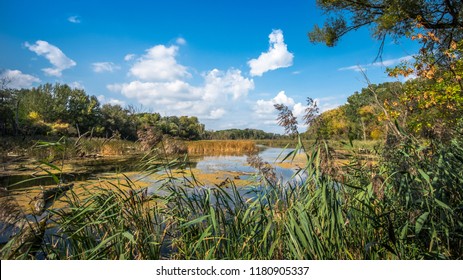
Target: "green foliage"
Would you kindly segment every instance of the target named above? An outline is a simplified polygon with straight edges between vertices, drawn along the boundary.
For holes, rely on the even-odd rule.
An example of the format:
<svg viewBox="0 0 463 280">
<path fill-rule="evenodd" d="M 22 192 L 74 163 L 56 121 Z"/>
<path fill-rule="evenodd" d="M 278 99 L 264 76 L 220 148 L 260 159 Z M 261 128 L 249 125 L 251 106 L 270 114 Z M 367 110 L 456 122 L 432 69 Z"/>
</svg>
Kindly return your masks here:
<svg viewBox="0 0 463 280">
<path fill-rule="evenodd" d="M 134 141 L 138 139 L 138 130 L 152 129 L 162 134 L 178 138 L 194 140 L 201 139 L 204 134 L 204 125 L 199 122 L 198 118 L 184 116 L 180 117 L 172 116 L 161 117 L 158 113 L 135 113 L 131 107 L 123 108 L 118 105 L 105 104 L 101 106 L 96 97 L 87 95 L 84 90 L 71 88 L 67 85 L 55 84 L 57 85 L 45 84 L 36 88 L 17 90 L 5 88 L 0 89 L 0 135 L 36 135 L 79 136 L 88 132 L 93 136 L 110 138 L 117 137 Z"/>
<path fill-rule="evenodd" d="M 416 61 L 412 64 L 403 64 L 388 71 L 391 76 L 402 76 L 406 77 L 412 74 L 418 78 L 405 82 L 403 94 L 400 95 L 398 100 L 402 105 L 402 109 L 398 110 L 392 106 L 387 107 L 391 114 L 396 116 L 401 115 L 408 116 L 406 128 L 418 135 L 429 138 L 438 138 L 442 140 L 449 140 L 455 132 L 455 128 L 457 124 L 463 117 L 463 87 L 462 83 L 463 71 L 463 63 L 461 59 L 463 52 L 463 40 L 458 41 L 452 41 L 448 47 L 444 52 L 443 57 L 437 57 L 435 54 L 424 49 L 421 50 L 420 55 L 416 56 Z M 432 41 L 439 40 L 432 32 L 425 35 L 421 34 L 411 37 L 424 41 Z"/>
<path fill-rule="evenodd" d="M 229 179 L 221 187 L 205 188 L 193 178 L 176 179 L 169 176 L 172 161 L 165 166 L 147 167 L 150 174 L 165 169 L 167 177 L 162 183 L 161 192 L 151 194 L 145 189 L 140 189 L 128 178 L 115 182 L 108 182 L 95 188 L 71 189 L 64 198 L 64 206 L 53 210 L 14 236 L 0 251 L 0 258 L 5 259 L 197 259 L 459 259 L 463 256 L 462 216 L 463 141 L 455 138 L 449 146 L 438 143 L 422 144 L 407 136 L 406 141 L 389 139 L 382 161 L 375 167 L 363 165 L 352 149 L 351 161 L 342 168 L 334 166 L 327 144 L 323 142 L 310 143 L 310 149 L 306 149 L 301 140 L 297 141 L 296 148 L 283 157 L 290 159 L 303 152 L 307 164 L 293 177 L 305 179 L 284 184 L 266 176 L 271 176 L 272 172 L 261 170 L 263 179 L 244 189 L 239 189 Z M 17 213 L 12 203 L 0 203 L 9 216 L 24 222 L 24 217 Z M 46 234 L 46 223 L 54 234 Z"/>
<path fill-rule="evenodd" d="M 462 29 L 463 25 L 463 16 L 461 12 L 463 5 L 461 1 L 457 0 L 422 1 L 408 0 L 369 0 L 355 1 L 333 0 L 317 0 L 317 5 L 329 15 L 322 28 L 316 25 L 309 34 L 309 39 L 313 42 L 322 42 L 329 46 L 334 46 L 340 38 L 349 32 L 353 31 L 365 26 L 369 26 L 373 37 L 382 40 L 387 36 L 391 36 L 395 39 L 401 37 L 410 35 L 415 29 L 421 29 L 433 32 L 440 41 L 430 41 L 424 42 L 423 46 L 428 49 L 435 49 L 442 51 L 441 47 L 446 48 L 449 44 L 451 40 L 461 40 L 463 35 Z"/>
</svg>

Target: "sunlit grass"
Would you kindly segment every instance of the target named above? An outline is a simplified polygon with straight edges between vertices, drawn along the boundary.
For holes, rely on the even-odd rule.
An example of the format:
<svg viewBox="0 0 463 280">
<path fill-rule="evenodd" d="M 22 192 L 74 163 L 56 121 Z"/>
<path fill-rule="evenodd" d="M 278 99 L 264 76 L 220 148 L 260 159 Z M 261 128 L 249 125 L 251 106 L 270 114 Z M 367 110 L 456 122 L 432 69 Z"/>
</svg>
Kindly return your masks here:
<svg viewBox="0 0 463 280">
<path fill-rule="evenodd" d="M 239 155 L 252 154 L 258 151 L 254 141 L 248 140 L 203 140 L 199 141 L 193 141 L 187 142 L 188 150 L 188 154 L 192 156 L 197 155 Z"/>
</svg>

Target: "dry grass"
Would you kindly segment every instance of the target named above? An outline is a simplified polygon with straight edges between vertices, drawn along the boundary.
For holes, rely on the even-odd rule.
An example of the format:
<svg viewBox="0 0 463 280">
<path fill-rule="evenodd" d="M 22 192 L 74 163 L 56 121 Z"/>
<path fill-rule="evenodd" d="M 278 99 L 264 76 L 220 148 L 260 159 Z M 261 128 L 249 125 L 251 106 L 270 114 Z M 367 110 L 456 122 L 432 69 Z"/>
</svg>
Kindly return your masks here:
<svg viewBox="0 0 463 280">
<path fill-rule="evenodd" d="M 188 148 L 188 154 L 191 155 L 239 155 L 252 154 L 258 151 L 257 147 L 254 141 L 248 140 L 203 140 L 201 141 L 187 142 Z"/>
</svg>

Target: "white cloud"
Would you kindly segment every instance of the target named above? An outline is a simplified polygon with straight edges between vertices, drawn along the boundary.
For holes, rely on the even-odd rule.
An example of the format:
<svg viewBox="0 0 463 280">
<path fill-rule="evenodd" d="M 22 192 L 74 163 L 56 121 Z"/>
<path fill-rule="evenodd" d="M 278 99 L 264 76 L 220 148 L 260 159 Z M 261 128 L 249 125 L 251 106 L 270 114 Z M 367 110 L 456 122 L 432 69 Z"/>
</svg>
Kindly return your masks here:
<svg viewBox="0 0 463 280">
<path fill-rule="evenodd" d="M 162 82 L 153 82 L 133 81 L 129 83 L 108 85 L 108 89 L 119 90 L 125 97 L 137 99 L 142 105 L 153 105 L 174 106 L 176 103 L 187 100 L 195 100 L 200 96 L 196 93 L 196 89 L 187 83 L 180 80 L 174 80 L 176 81 Z"/>
<path fill-rule="evenodd" d="M 355 65 L 344 67 L 339 68 L 338 71 L 350 71 L 363 72 L 370 68 L 383 67 L 389 67 L 398 64 L 402 62 L 406 62 L 414 59 L 414 57 L 410 55 L 398 58 L 381 61 L 376 62 L 362 65 Z"/>
<path fill-rule="evenodd" d="M 256 103 L 254 107 L 254 111 L 259 117 L 266 118 L 270 115 L 273 117 L 275 115 L 276 117 L 276 110 L 274 107 L 275 104 L 282 104 L 287 106 L 290 107 L 294 106 L 295 102 L 293 101 L 295 100 L 290 97 L 286 96 L 285 91 L 280 91 L 275 97 L 269 100 L 265 100 L 261 99 L 256 101 Z"/>
<path fill-rule="evenodd" d="M 114 92 L 121 92 L 122 88 L 122 84 L 109 84 L 106 86 L 109 91 Z"/>
<path fill-rule="evenodd" d="M 100 95 L 96 97 L 101 104 L 105 104 L 118 105 L 122 107 L 123 107 L 127 104 L 124 101 L 113 98 L 105 99 L 107 98 L 103 95 Z"/>
<path fill-rule="evenodd" d="M 136 56 L 135 54 L 128 54 L 124 56 L 124 60 L 126 61 L 130 61 L 134 59 Z"/>
<path fill-rule="evenodd" d="M 111 62 L 96 62 L 91 64 L 94 72 L 98 73 L 107 72 L 113 72 L 120 69 L 120 66 L 117 65 Z"/>
<path fill-rule="evenodd" d="M 0 86 L 4 86 L 7 88 L 13 88 L 18 89 L 23 88 L 27 88 L 31 87 L 33 83 L 40 83 L 41 81 L 40 79 L 34 76 L 27 74 L 25 74 L 18 70 L 10 70 L 8 69 L 1 73 L 0 74 L 0 78 L 5 84 Z"/>
<path fill-rule="evenodd" d="M 203 92 L 203 99 L 206 101 L 215 101 L 220 98 L 220 99 L 224 99 L 225 95 L 230 94 L 234 101 L 242 97 L 247 95 L 250 90 L 254 89 L 254 83 L 252 79 L 245 78 L 241 75 L 241 71 L 236 69 L 230 69 L 226 72 L 221 71 L 217 69 L 213 69 L 204 76 L 205 84 L 203 89 L 201 89 Z"/>
<path fill-rule="evenodd" d="M 71 15 L 68 19 L 68 21 L 72 23 L 76 23 L 76 24 L 81 22 L 80 17 L 76 15 L 72 16 Z"/>
<path fill-rule="evenodd" d="M 47 68 L 41 69 L 48 75 L 60 77 L 63 70 L 68 69 L 75 66 L 76 62 L 69 58 L 57 47 L 45 41 L 39 40 L 34 44 L 32 45 L 27 42 L 26 41 L 25 45 L 29 50 L 34 52 L 38 55 L 43 56 L 55 67 L 53 68 Z"/>
<path fill-rule="evenodd" d="M 140 103 L 144 105 L 153 107 L 156 111 L 161 111 L 176 115 L 194 115 L 210 119 L 217 119 L 222 117 L 226 111 L 223 107 L 233 106 L 233 102 L 247 96 L 248 92 L 254 88 L 254 83 L 252 79 L 244 78 L 239 70 L 231 69 L 225 72 L 215 69 L 203 75 L 204 83 L 202 86 L 194 86 L 182 80 L 151 82 L 147 82 L 136 80 L 129 83 L 117 84 L 111 84 L 106 87 L 113 92 L 119 92 L 128 98 L 135 99 Z"/>
<path fill-rule="evenodd" d="M 180 37 L 176 39 L 176 43 L 179 45 L 186 45 L 186 43 L 187 43 L 185 39 L 181 37 Z"/>
<path fill-rule="evenodd" d="M 406 56 L 395 59 L 391 59 L 377 62 L 371 64 L 371 66 L 387 67 L 398 64 L 399 63 L 409 61 L 414 59 L 415 58 L 411 55 L 407 56 Z"/>
<path fill-rule="evenodd" d="M 296 103 L 295 105 L 294 103 L 293 109 L 292 111 L 294 116 L 298 118 L 302 118 L 304 115 L 307 108 L 307 106 L 306 106 L 301 103 Z"/>
<path fill-rule="evenodd" d="M 340 71 L 351 71 L 362 72 L 366 71 L 365 65 L 361 66 L 362 65 L 352 65 L 354 66 L 342 67 L 337 70 Z"/>
<path fill-rule="evenodd" d="M 222 108 L 217 108 L 219 109 L 215 109 L 210 112 L 209 120 L 210 119 L 219 119 L 223 117 L 225 115 L 226 111 Z"/>
<path fill-rule="evenodd" d="M 173 46 L 167 47 L 163 45 L 157 45 L 147 50 L 145 55 L 138 59 L 129 72 L 132 76 L 145 81 L 172 81 L 180 78 L 192 76 L 187 71 L 186 67 L 177 63 L 175 57 L 178 51 L 178 46 Z"/>
<path fill-rule="evenodd" d="M 253 109 L 256 116 L 261 122 L 267 125 L 273 125 L 277 124 L 276 119 L 278 115 L 278 111 L 274 107 L 275 104 L 282 104 L 288 107 L 292 112 L 295 117 L 298 118 L 299 125 L 297 126 L 301 129 L 305 129 L 302 118 L 304 116 L 305 110 L 307 107 L 300 102 L 296 103 L 293 98 L 287 96 L 285 91 L 280 91 L 275 97 L 269 100 L 260 99 L 255 102 Z"/>
<path fill-rule="evenodd" d="M 290 97 L 286 96 L 285 91 L 280 91 L 275 98 L 272 99 L 272 101 L 276 104 L 283 104 L 287 106 L 291 106 L 295 104 L 294 99 Z"/>
<path fill-rule="evenodd" d="M 119 99 L 110 98 L 107 103 L 111 104 L 112 105 L 121 105 L 119 106 L 124 107 L 126 105 L 124 101 L 118 100 Z"/>
<path fill-rule="evenodd" d="M 221 119 L 231 110 L 238 100 L 243 100 L 254 87 L 254 80 L 243 76 L 240 70 L 231 68 L 225 71 L 214 69 L 201 74 L 202 83 L 198 85 L 192 85 L 185 79 L 192 77 L 186 67 L 177 63 L 175 58 L 178 52 L 178 46 L 171 46 L 157 45 L 147 50 L 146 54 L 139 58 L 129 71 L 129 75 L 135 79 L 127 83 L 111 84 L 107 86 L 108 90 L 119 93 L 128 98 L 137 100 L 141 104 L 163 114 L 174 115 L 194 115 L 204 119 L 213 120 Z M 130 58 L 136 55 L 131 54 Z"/>
<path fill-rule="evenodd" d="M 294 55 L 287 50 L 287 46 L 284 42 L 283 32 L 279 29 L 277 30 L 273 30 L 269 37 L 269 43 L 270 45 L 268 51 L 261 53 L 257 59 L 252 59 L 248 61 L 248 64 L 251 69 L 249 73 L 253 76 L 262 76 L 262 74 L 268 71 L 287 67 L 292 66 L 293 62 Z"/>
</svg>

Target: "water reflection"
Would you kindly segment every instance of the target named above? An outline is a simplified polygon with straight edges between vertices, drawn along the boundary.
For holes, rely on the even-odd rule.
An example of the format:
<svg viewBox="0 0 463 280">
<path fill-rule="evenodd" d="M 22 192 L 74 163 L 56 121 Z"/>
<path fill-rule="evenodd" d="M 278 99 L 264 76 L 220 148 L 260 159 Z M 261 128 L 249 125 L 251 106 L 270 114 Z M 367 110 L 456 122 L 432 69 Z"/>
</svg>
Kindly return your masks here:
<svg viewBox="0 0 463 280">
<path fill-rule="evenodd" d="M 196 168 L 202 172 L 206 173 L 227 172 L 237 172 L 245 174 L 255 174 L 258 170 L 250 166 L 247 162 L 247 156 L 208 156 L 203 158 L 197 163 Z M 275 169 L 277 177 L 285 182 L 289 180 L 294 176 L 298 169 L 297 167 L 285 168 L 277 165 L 287 153 L 292 152 L 292 150 L 279 148 L 265 148 L 258 152 L 263 161 L 270 163 Z"/>
<path fill-rule="evenodd" d="M 250 188 L 254 190 L 262 188 L 261 181 L 257 169 L 252 167 L 248 164 L 246 155 L 238 155 L 234 156 L 226 155 L 224 156 L 219 155 L 215 156 L 208 156 L 198 157 L 194 159 L 194 167 L 200 174 L 211 174 L 215 179 L 222 180 L 230 179 L 231 180 L 246 180 L 252 183 L 240 189 L 240 192 L 248 192 Z M 276 176 L 279 183 L 286 184 L 298 185 L 303 182 L 306 176 L 304 172 L 300 172 L 298 167 L 294 165 L 288 164 L 283 167 L 278 164 L 292 150 L 288 149 L 260 147 L 259 156 L 265 161 L 271 164 L 275 170 Z M 159 194 L 164 192 L 161 187 L 165 180 L 160 180 L 159 177 L 151 176 L 141 179 L 142 177 L 138 175 L 133 179 L 140 179 L 150 184 L 149 188 L 149 193 L 155 193 Z M 201 186 L 202 188 L 217 187 L 219 184 L 207 183 Z M 179 179 L 178 181 L 171 181 L 170 184 L 182 185 L 185 182 Z M 182 179 L 192 180 L 191 176 L 185 175 Z M 166 171 L 160 171 L 155 175 L 162 175 Z"/>
</svg>

